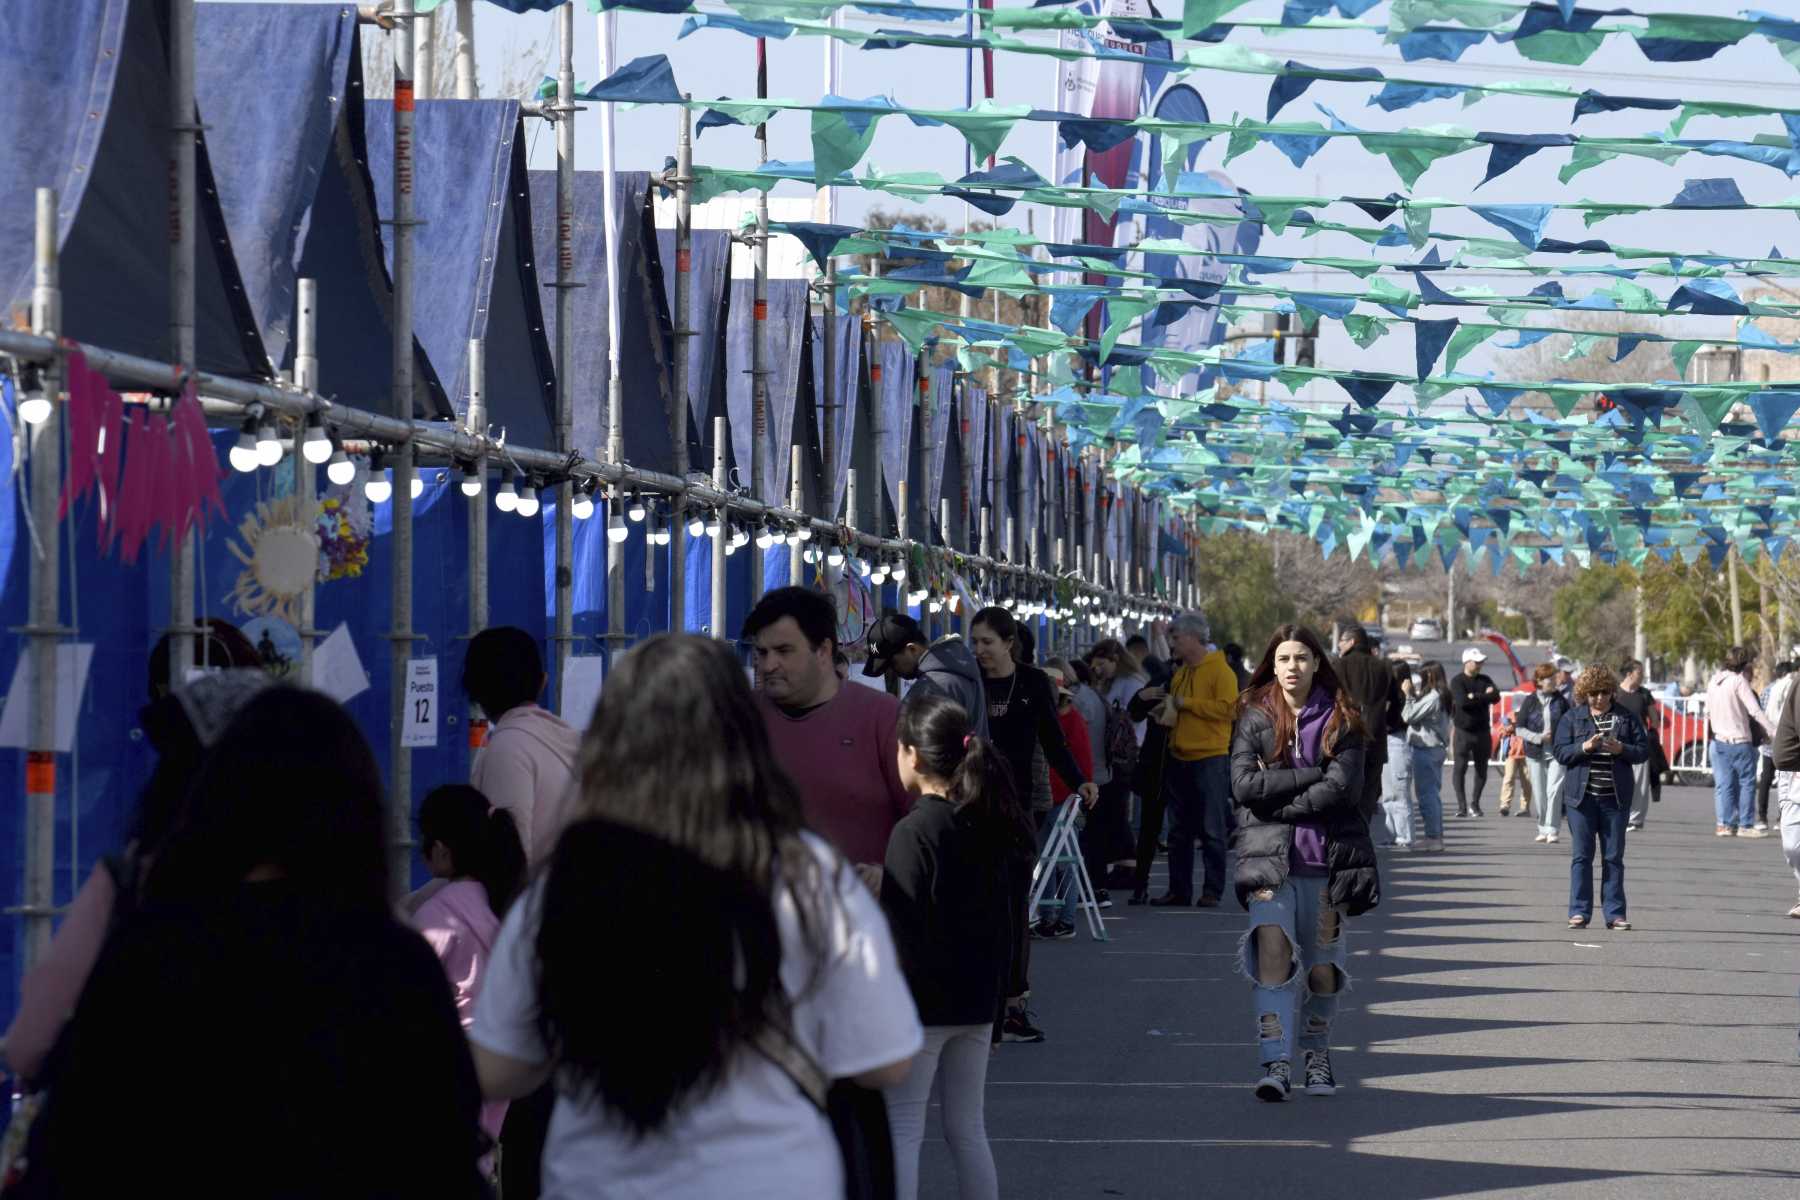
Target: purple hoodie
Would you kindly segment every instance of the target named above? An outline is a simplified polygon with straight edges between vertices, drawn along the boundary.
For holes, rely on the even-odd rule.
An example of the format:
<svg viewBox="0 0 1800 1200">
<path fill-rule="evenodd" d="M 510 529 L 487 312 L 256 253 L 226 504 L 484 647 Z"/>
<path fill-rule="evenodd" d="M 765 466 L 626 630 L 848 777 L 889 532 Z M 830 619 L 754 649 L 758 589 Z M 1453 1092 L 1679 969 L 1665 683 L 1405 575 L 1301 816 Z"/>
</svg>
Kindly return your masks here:
<svg viewBox="0 0 1800 1200">
<path fill-rule="evenodd" d="M 1295 767 L 1311 767 L 1320 765 L 1323 737 L 1334 708 L 1334 701 L 1328 689 L 1316 684 L 1298 716 L 1293 754 Z M 1293 846 L 1290 858 L 1290 869 L 1293 874 L 1313 876 L 1327 874 L 1326 841 L 1323 827 L 1315 823 L 1295 823 Z"/>
</svg>

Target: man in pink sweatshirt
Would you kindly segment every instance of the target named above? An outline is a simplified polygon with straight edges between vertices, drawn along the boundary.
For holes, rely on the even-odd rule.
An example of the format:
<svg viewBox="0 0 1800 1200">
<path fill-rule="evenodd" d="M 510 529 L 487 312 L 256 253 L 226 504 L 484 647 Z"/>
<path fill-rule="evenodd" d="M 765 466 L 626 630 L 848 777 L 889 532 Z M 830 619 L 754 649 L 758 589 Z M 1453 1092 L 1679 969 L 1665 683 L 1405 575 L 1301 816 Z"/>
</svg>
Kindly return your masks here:
<svg viewBox="0 0 1800 1200">
<path fill-rule="evenodd" d="M 582 732 L 536 704 L 547 680 L 536 639 L 516 627 L 493 627 L 471 638 L 462 675 L 463 689 L 491 721 L 487 742 L 473 762 L 470 781 L 494 806 L 511 812 L 532 867 L 549 857 L 563 825 L 567 807 L 578 780 L 579 749 Z"/>
<path fill-rule="evenodd" d="M 837 648 L 837 617 L 832 599 L 804 587 L 785 587 L 766 594 L 746 619 L 742 636 L 754 644 L 759 701 L 776 759 L 797 785 L 807 823 L 855 864 L 877 867 L 884 861 L 889 834 L 911 803 L 898 775 L 896 733 L 899 705 L 892 697 L 868 687 L 847 685 L 835 672 L 832 659 Z"/>
</svg>

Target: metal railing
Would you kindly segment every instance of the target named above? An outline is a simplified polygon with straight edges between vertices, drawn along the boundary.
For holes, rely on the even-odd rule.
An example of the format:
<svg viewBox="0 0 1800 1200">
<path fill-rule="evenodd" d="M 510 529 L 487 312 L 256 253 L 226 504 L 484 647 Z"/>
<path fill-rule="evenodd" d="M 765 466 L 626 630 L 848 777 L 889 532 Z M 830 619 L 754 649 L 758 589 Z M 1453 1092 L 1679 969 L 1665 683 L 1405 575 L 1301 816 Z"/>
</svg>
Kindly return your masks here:
<svg viewBox="0 0 1800 1200">
<path fill-rule="evenodd" d="M 1705 776 L 1711 776 L 1710 747 L 1707 731 L 1706 698 L 1703 694 L 1670 698 L 1658 693 L 1655 697 L 1655 711 L 1659 727 L 1651 735 L 1660 739 L 1671 772 Z M 1497 711 L 1496 727 L 1510 720 L 1516 708 L 1526 697 L 1525 693 L 1509 692 L 1502 695 Z M 1490 760 L 1491 765 L 1504 765 L 1497 753 Z"/>
</svg>

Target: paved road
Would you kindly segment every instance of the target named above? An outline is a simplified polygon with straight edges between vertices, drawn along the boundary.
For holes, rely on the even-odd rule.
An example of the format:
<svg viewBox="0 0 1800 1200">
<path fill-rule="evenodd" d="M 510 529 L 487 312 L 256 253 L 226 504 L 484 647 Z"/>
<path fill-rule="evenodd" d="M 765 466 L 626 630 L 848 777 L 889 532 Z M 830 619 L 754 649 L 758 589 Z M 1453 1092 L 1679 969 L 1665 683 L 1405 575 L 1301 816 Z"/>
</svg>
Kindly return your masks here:
<svg viewBox="0 0 1800 1200">
<path fill-rule="evenodd" d="M 1232 970 L 1245 917 L 1230 900 L 1219 910 L 1110 909 L 1109 942 L 1037 943 L 1033 961 L 1034 1004 L 1049 1041 L 1004 1047 L 990 1074 L 988 1119 L 1005 1197 L 1064 1198 L 1451 1197 L 1790 1199 L 1800 1196 L 1799 921 L 1784 917 L 1796 891 L 1776 840 L 1713 839 L 1710 792 L 1671 788 L 1627 853 L 1632 933 L 1566 930 L 1568 844 L 1534 845 L 1532 821 L 1494 817 L 1449 822 L 1445 854 L 1385 852 L 1382 907 L 1351 925 L 1353 984 L 1333 1033 L 1339 1096 L 1263 1105 L 1250 1094 L 1256 1066 L 1246 984 Z M 925 1151 L 921 1197 L 955 1197 L 947 1150 L 934 1129 Z"/>
</svg>

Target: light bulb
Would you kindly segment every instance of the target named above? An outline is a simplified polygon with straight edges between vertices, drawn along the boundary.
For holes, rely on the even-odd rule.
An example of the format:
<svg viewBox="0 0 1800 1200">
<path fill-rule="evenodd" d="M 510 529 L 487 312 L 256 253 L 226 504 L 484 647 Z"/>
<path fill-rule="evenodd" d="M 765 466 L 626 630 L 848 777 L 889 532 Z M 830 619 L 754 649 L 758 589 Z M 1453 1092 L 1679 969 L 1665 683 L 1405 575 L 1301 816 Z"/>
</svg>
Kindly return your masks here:
<svg viewBox="0 0 1800 1200">
<path fill-rule="evenodd" d="M 278 464 L 283 456 L 283 449 L 273 425 L 265 423 L 258 430 L 255 443 L 255 452 L 262 466 L 273 466 Z"/>
<path fill-rule="evenodd" d="M 703 536 L 708 532 L 705 518 L 697 512 L 690 519 L 687 524 L 687 530 L 689 537 L 697 539 Z"/>
<path fill-rule="evenodd" d="M 741 528 L 734 531 L 732 538 L 732 543 L 736 546 L 741 547 L 748 544 L 750 540 L 749 532 Z"/>
<path fill-rule="evenodd" d="M 725 553 L 727 557 L 735 554 L 738 548 L 738 544 L 735 540 L 727 539 L 725 546 Z"/>
<path fill-rule="evenodd" d="M 302 451 L 305 460 L 314 465 L 323 464 L 331 458 L 333 451 L 331 441 L 315 417 L 308 420 Z"/>
<path fill-rule="evenodd" d="M 348 487 L 355 479 L 356 467 L 340 447 L 334 451 L 326 468 L 326 475 L 331 484 L 341 487 Z"/>
<path fill-rule="evenodd" d="M 460 485 L 462 493 L 465 497 L 473 498 L 479 496 L 483 490 L 484 482 L 482 475 L 478 473 L 475 465 L 472 463 L 465 466 L 463 475 Z"/>
<path fill-rule="evenodd" d="M 819 556 L 817 550 L 812 547 L 807 547 L 803 552 L 803 560 L 807 565 L 817 564 Z"/>
<path fill-rule="evenodd" d="M 592 517 L 596 507 L 592 494 L 579 489 L 574 492 L 570 508 L 572 519 L 584 521 Z"/>
<path fill-rule="evenodd" d="M 416 472 L 411 476 L 409 491 L 412 499 L 416 500 L 420 498 L 424 490 L 424 479 Z"/>
<path fill-rule="evenodd" d="M 623 517 L 615 511 L 609 520 L 607 535 L 609 540 L 615 544 L 620 544 L 626 541 L 629 534 L 629 529 Z"/>
<path fill-rule="evenodd" d="M 904 565 L 900 563 L 895 563 L 890 568 L 890 574 L 895 582 L 902 582 L 906 577 L 906 571 Z"/>
<path fill-rule="evenodd" d="M 717 538 L 721 533 L 723 528 L 720 516 L 716 510 L 707 517 L 703 531 L 706 536 Z"/>
<path fill-rule="evenodd" d="M 801 541 L 810 541 L 814 536 L 814 532 L 810 525 L 804 524 L 799 527 L 798 536 Z"/>
<path fill-rule="evenodd" d="M 512 474 L 510 471 L 503 474 L 502 484 L 494 497 L 496 508 L 505 513 L 511 513 L 516 511 L 518 499 Z"/>
<path fill-rule="evenodd" d="M 875 568 L 869 560 L 858 560 L 857 564 L 862 575 L 866 578 L 870 578 L 874 574 Z"/>
<path fill-rule="evenodd" d="M 388 502 L 391 498 L 393 489 L 390 480 L 383 474 L 372 474 L 364 483 L 365 496 L 370 503 L 379 504 Z"/>
<path fill-rule="evenodd" d="M 936 598 L 932 598 L 929 602 L 928 611 L 934 615 L 942 611 L 942 604 Z"/>
<path fill-rule="evenodd" d="M 765 526 L 759 533 L 756 539 L 756 542 L 759 549 L 768 550 L 773 544 L 775 536 L 774 532 Z"/>
<path fill-rule="evenodd" d="M 536 488 L 529 483 L 519 490 L 515 507 L 515 511 L 520 517 L 529 518 L 537 515 L 541 507 Z"/>
<path fill-rule="evenodd" d="M 798 529 L 792 529 L 788 531 L 785 540 L 790 547 L 798 547 L 801 543 L 803 539 Z"/>
<path fill-rule="evenodd" d="M 646 507 L 640 496 L 633 493 L 626 514 L 630 521 L 635 523 L 644 521 L 646 514 Z"/>
<path fill-rule="evenodd" d="M 869 579 L 871 584 L 876 587 L 884 586 L 887 582 L 888 578 L 886 567 L 884 565 L 877 568 L 870 574 Z"/>
<path fill-rule="evenodd" d="M 239 472 L 246 473 L 256 470 L 260 463 L 255 436 L 249 429 L 241 432 L 235 444 L 230 451 L 228 456 L 231 466 Z"/>
<path fill-rule="evenodd" d="M 651 544 L 658 546 L 668 546 L 671 541 L 671 530 L 660 521 L 656 516 L 652 515 L 649 520 L 648 533 L 648 539 Z"/>
<path fill-rule="evenodd" d="M 47 395 L 40 389 L 26 392 L 19 398 L 17 405 L 17 414 L 22 421 L 29 425 L 40 425 L 48 419 L 52 411 L 52 403 Z"/>
<path fill-rule="evenodd" d="M 827 563 L 830 567 L 837 568 L 843 567 L 845 560 L 843 550 L 839 547 L 834 545 L 829 551 L 827 555 Z"/>
</svg>

